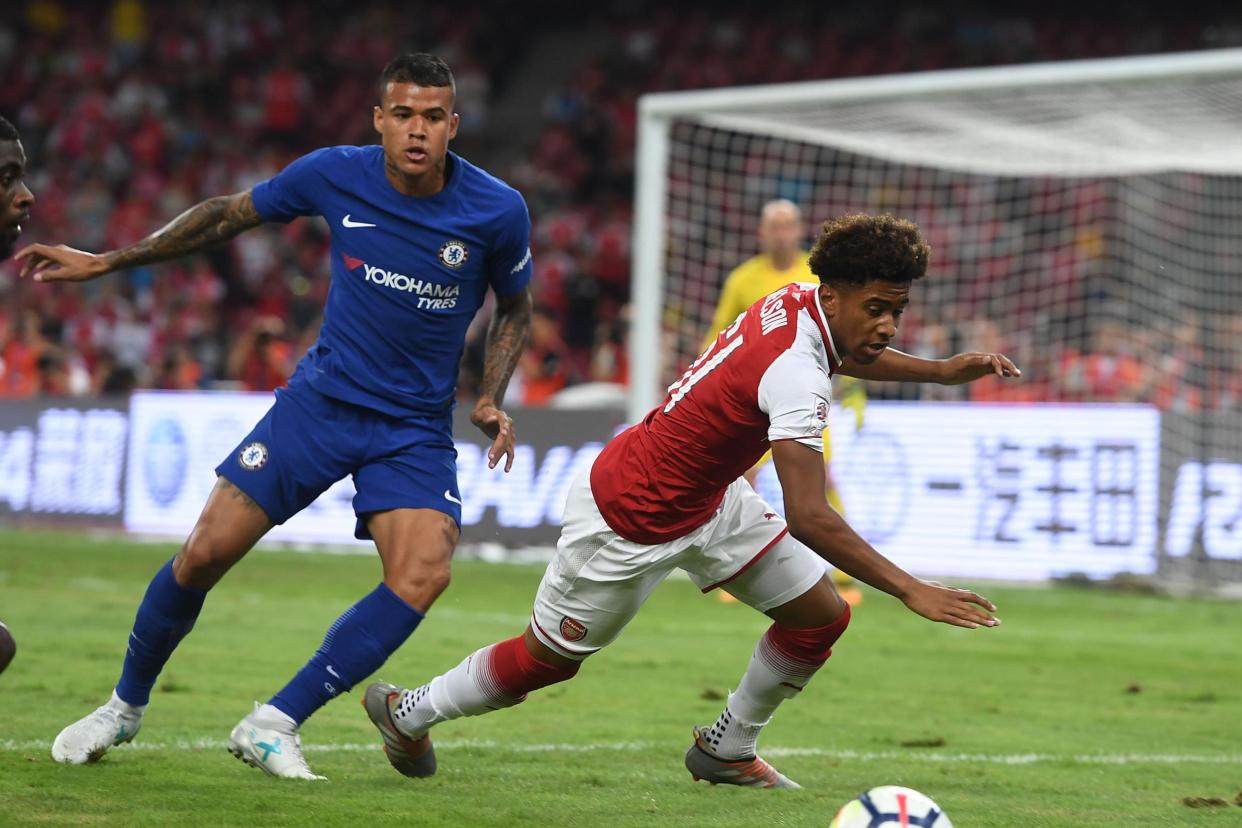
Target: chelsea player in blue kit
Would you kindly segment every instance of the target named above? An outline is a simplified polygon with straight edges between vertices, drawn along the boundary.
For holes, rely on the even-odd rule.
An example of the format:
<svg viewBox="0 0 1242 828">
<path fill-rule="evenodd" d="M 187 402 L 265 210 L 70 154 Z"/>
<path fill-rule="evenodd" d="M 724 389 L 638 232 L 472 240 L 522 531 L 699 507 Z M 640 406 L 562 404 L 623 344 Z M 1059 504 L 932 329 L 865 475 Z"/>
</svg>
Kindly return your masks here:
<svg viewBox="0 0 1242 828">
<path fill-rule="evenodd" d="M 346 474 L 356 483 L 357 538 L 373 538 L 383 565 L 383 582 L 333 622 L 317 652 L 285 687 L 243 719 L 232 731 L 228 747 L 236 757 L 275 776 L 318 780 L 303 758 L 297 728 L 318 708 L 371 675 L 409 637 L 450 579 L 450 560 L 460 532 L 460 502 L 450 415 L 466 330 L 490 287 L 496 296 L 496 310 L 488 335 L 482 391 L 471 420 L 492 439 L 488 463 L 511 468 L 514 444 L 513 423 L 500 407 L 504 390 L 529 333 L 530 219 L 520 193 L 447 150 L 457 128 L 452 73 L 439 57 L 423 54 L 397 58 L 383 70 L 373 123 L 383 146 L 326 148 L 310 153 L 250 191 L 207 200 L 131 247 L 99 255 L 35 244 L 20 253 L 24 274 L 40 280 L 78 281 L 199 251 L 267 221 L 287 222 L 298 216 L 322 216 L 330 225 L 332 281 L 320 335 L 266 415 L 217 468 L 218 481 L 181 551 L 156 574 L 139 606 L 120 678 L 108 703 L 62 731 L 51 749 L 56 761 L 87 763 L 137 734 L 155 679 L 177 645 L 193 626 L 208 592 L 273 525 L 283 523 Z"/>
</svg>

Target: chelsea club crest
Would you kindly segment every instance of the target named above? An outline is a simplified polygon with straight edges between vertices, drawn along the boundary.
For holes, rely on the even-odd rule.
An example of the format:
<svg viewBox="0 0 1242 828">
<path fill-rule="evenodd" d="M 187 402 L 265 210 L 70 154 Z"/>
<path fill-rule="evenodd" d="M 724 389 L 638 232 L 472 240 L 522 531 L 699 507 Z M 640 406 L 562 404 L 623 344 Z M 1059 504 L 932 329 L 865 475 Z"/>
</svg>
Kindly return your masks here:
<svg viewBox="0 0 1242 828">
<path fill-rule="evenodd" d="M 445 266 L 451 269 L 458 269 L 465 264 L 469 257 L 469 251 L 465 243 L 459 240 L 448 240 L 439 249 L 439 259 Z"/>
<path fill-rule="evenodd" d="M 259 469 L 266 465 L 269 456 L 267 447 L 263 443 L 255 441 L 248 444 L 241 449 L 238 458 L 240 464 L 245 470 L 254 471 Z"/>
</svg>

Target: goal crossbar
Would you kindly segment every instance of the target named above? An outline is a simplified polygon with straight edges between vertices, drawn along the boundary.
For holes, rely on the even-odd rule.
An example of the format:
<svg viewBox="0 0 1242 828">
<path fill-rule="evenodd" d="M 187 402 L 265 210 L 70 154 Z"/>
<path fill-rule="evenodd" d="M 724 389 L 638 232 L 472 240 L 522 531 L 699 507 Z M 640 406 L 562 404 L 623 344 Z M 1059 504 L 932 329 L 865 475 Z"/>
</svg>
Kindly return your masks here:
<svg viewBox="0 0 1242 828">
<path fill-rule="evenodd" d="M 1078 90 L 1094 85 L 1125 84 L 1141 98 L 1143 86 L 1186 79 L 1205 86 L 1209 94 L 1242 98 L 1242 48 L 1187 53 L 995 67 L 645 95 L 639 102 L 632 279 L 631 388 L 628 415 L 633 423 L 662 398 L 661 371 L 665 348 L 662 318 L 664 313 L 669 159 L 673 124 L 686 121 L 727 130 L 828 146 L 903 163 L 997 175 L 1106 175 L 1127 175 L 1184 168 L 1211 174 L 1242 175 L 1242 142 L 1217 140 L 1212 133 L 1177 142 L 1177 114 L 1146 113 L 1144 118 L 1130 117 L 1123 111 L 1110 112 L 1108 94 L 1083 120 L 1083 131 L 1050 140 L 1022 135 L 1023 118 L 1037 119 L 1041 113 L 1008 112 L 991 123 L 979 117 L 984 108 L 939 112 L 936 104 L 975 95 L 1001 100 L 1011 90 Z M 832 123 L 823 113 L 855 111 L 870 102 L 889 107 L 906 134 L 926 135 L 928 139 L 915 149 L 903 145 L 901 135 L 885 141 L 881 128 Z M 1073 162 L 1052 174 L 1024 158 L 1022 139 Z M 992 145 L 987 149 L 957 147 L 948 120 L 955 119 Z M 1109 135 L 1124 133 L 1135 139 L 1127 154 L 1116 153 L 1105 169 L 1094 170 L 1092 164 L 1110 155 Z"/>
</svg>

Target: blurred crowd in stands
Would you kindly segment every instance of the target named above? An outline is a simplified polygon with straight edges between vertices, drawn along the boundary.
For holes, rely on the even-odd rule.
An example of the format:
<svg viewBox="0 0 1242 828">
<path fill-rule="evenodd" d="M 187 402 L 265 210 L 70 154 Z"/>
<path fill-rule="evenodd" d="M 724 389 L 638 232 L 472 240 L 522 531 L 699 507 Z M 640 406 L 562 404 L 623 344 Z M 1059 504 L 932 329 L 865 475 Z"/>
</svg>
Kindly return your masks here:
<svg viewBox="0 0 1242 828">
<path fill-rule="evenodd" d="M 838 149 L 743 135 L 703 125 L 684 124 L 672 130 L 669 171 L 671 214 L 666 284 L 664 375 L 671 383 L 697 354 L 717 295 L 718 275 L 751 254 L 759 204 L 773 197 L 796 197 L 813 229 L 817 219 L 854 212 L 891 212 L 915 221 L 933 250 L 926 278 L 916 284 L 895 345 L 923 356 L 935 357 L 967 350 L 1003 351 L 1025 369 L 1022 382 L 985 381 L 961 387 L 868 383 L 869 395 L 879 398 L 998 401 L 1151 402 L 1172 411 L 1233 410 L 1242 387 L 1242 284 L 1230 277 L 1242 255 L 1242 179 L 1172 171 L 1138 179 L 1010 178 L 917 168 Z M 721 195 L 721 180 L 746 182 L 743 193 Z"/>
<path fill-rule="evenodd" d="M 1056 10 L 1022 18 L 985 3 L 961 3 L 953 15 L 916 2 L 880 2 L 825 12 L 818 6 L 777 14 L 742 3 L 666 5 L 636 0 L 565 10 L 562 4 L 371 4 L 271 2 L 187 2 L 13 0 L 0 13 L 0 112 L 19 127 L 30 162 L 29 183 L 38 200 L 22 242 L 61 242 L 92 251 L 110 250 L 141 238 L 200 199 L 248 188 L 309 149 L 332 144 L 374 142 L 369 113 L 379 69 L 399 51 L 433 50 L 451 63 L 457 79 L 461 132 L 454 148 L 523 190 L 532 212 L 536 309 L 532 341 L 512 386 L 510 402 L 540 405 L 576 382 L 626 383 L 631 217 L 637 97 L 644 92 L 1211 47 L 1239 42 L 1239 30 L 1210 25 L 1190 13 L 1174 21 L 1143 8 L 1071 21 Z M 316 220 L 259 228 L 208 254 L 72 286 L 19 282 L 13 264 L 0 265 L 0 397 L 123 393 L 136 387 L 269 389 L 279 386 L 314 339 L 329 280 L 326 227 Z M 910 348 L 940 355 L 959 346 L 1022 349 L 1034 361 L 1022 398 L 1140 400 L 1195 407 L 1237 402 L 1242 388 L 1194 397 L 1160 379 L 1193 362 L 1206 345 L 1192 317 L 1144 340 L 1105 322 L 1055 354 L 1036 343 L 1009 343 L 1001 326 L 980 316 L 918 325 Z M 542 95 L 542 110 L 519 116 L 537 124 L 496 123 L 493 115 L 549 32 L 577 27 L 600 40 L 592 58 Z M 472 328 L 462 371 L 462 394 L 469 397 L 481 371 L 486 312 Z M 525 134 L 529 146 L 504 146 L 505 136 Z"/>
</svg>

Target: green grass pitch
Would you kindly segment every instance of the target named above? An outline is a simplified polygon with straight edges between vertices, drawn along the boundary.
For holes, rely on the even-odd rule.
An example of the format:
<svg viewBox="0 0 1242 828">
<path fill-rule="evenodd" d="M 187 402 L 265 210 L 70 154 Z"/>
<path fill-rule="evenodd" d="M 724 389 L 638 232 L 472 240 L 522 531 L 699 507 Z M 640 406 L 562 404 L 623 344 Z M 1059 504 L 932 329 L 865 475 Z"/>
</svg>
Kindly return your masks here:
<svg viewBox="0 0 1242 828">
<path fill-rule="evenodd" d="M 881 783 L 911 786 L 938 800 L 959 828 L 1020 828 L 1143 825 L 1242 825 L 1242 808 L 1232 803 L 1242 789 L 1242 605 L 1041 588 L 984 588 L 1005 622 L 998 630 L 965 631 L 924 622 L 886 596 L 870 592 L 831 660 L 800 697 L 784 705 L 760 742 L 761 751 L 805 790 L 764 791 L 693 784 L 681 763 L 692 725 L 711 721 L 743 669 L 766 620 L 749 609 L 704 597 L 685 579 L 665 583 L 618 642 L 587 662 L 577 679 L 535 695 L 519 707 L 438 727 L 439 775 L 410 781 L 390 770 L 354 692 L 319 712 L 302 731 L 310 763 L 331 781 L 319 784 L 273 780 L 231 758 L 222 744 L 255 699 L 265 700 L 306 660 L 334 618 L 379 579 L 375 557 L 260 551 L 249 556 L 210 596 L 203 615 L 160 679 L 139 738 L 91 767 L 57 766 L 47 752 L 58 730 L 105 700 L 116 677 L 133 613 L 149 578 L 174 547 L 66 535 L 4 532 L 0 534 L 0 614 L 20 642 L 17 658 L 0 680 L 0 825 L 237 825 L 630 826 L 824 826 L 844 800 Z M 461 562 L 450 589 L 414 636 L 378 675 L 401 684 L 418 684 L 483 645 L 522 630 L 542 568 Z M 1230 804 L 1191 809 L 1184 797 L 1219 797 Z"/>
</svg>

